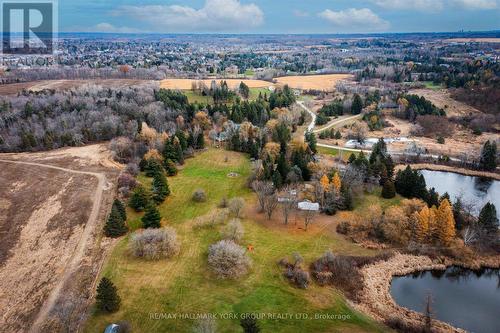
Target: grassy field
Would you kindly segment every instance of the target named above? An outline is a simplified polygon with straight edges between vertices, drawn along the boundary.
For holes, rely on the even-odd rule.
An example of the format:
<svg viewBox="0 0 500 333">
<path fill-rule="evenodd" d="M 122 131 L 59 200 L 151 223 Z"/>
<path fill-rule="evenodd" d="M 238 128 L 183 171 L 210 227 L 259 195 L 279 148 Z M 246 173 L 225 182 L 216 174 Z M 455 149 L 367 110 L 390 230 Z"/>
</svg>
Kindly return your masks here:
<svg viewBox="0 0 500 333">
<path fill-rule="evenodd" d="M 208 246 L 220 239 L 220 231 L 216 229 L 192 229 L 193 219 L 205 215 L 215 208 L 223 197 L 244 197 L 248 203 L 255 203 L 254 196 L 245 185 L 246 179 L 250 172 L 250 163 L 243 154 L 210 149 L 189 160 L 177 176 L 169 179 L 172 194 L 160 208 L 163 218 L 162 223 L 176 229 L 182 243 L 180 255 L 168 261 L 148 262 L 132 258 L 127 251 L 127 237 L 120 241 L 114 250 L 103 270 L 103 275 L 112 279 L 117 286 L 122 299 L 121 309 L 116 313 L 109 315 L 94 313 L 86 325 L 85 332 L 102 332 L 107 324 L 125 319 L 132 324 L 133 332 L 190 332 L 195 323 L 194 319 L 152 319 L 150 313 L 179 314 L 203 314 L 207 313 L 230 315 L 245 313 L 276 313 L 307 314 L 309 319 L 264 319 L 259 321 L 264 332 L 383 332 L 384 329 L 364 316 L 350 309 L 341 295 L 333 288 L 316 286 L 314 282 L 308 290 L 296 289 L 288 283 L 276 263 L 280 259 L 296 251 L 300 252 L 308 264 L 329 249 L 337 253 L 366 254 L 371 253 L 326 230 L 317 233 L 293 232 L 267 226 L 248 218 L 243 221 L 245 232 L 243 245 L 253 244 L 255 250 L 249 254 L 253 262 L 249 275 L 235 281 L 221 281 L 216 279 L 208 269 L 206 261 Z M 217 323 L 220 332 L 241 332 L 238 318 L 218 318 Z M 197 188 L 203 188 L 207 193 L 207 202 L 199 204 L 191 202 L 191 195 Z M 348 317 L 344 320 L 324 319 L 320 320 L 314 319 L 316 314 L 344 315 Z M 130 213 L 130 225 L 134 229 L 139 226 L 139 215 Z M 237 172 L 241 177 L 232 178 L 226 177 L 229 172 Z"/>
<path fill-rule="evenodd" d="M 272 92 L 268 89 L 270 88 L 250 88 L 250 91 L 249 100 L 257 100 L 259 96 L 260 93 L 263 96 L 267 95 L 269 97 L 271 93 Z"/>
<path fill-rule="evenodd" d="M 425 84 L 425 88 L 433 90 L 438 90 L 443 88 L 443 86 L 439 84 L 435 84 L 434 82 L 430 81 L 424 81 L 426 82 L 422 82 Z"/>
<path fill-rule="evenodd" d="M 318 146 L 317 148 L 319 153 L 324 155 L 337 156 L 339 155 L 340 151 L 339 149 L 334 148 L 322 147 Z M 348 161 L 351 154 L 354 154 L 356 156 L 360 153 L 348 151 L 342 151 L 342 158 L 344 161 Z"/>
<path fill-rule="evenodd" d="M 204 96 L 192 90 L 185 90 L 187 91 L 183 91 L 183 93 L 188 99 L 189 103 L 197 103 L 206 105 L 215 103 L 213 101 L 213 100 L 212 96 Z"/>
</svg>

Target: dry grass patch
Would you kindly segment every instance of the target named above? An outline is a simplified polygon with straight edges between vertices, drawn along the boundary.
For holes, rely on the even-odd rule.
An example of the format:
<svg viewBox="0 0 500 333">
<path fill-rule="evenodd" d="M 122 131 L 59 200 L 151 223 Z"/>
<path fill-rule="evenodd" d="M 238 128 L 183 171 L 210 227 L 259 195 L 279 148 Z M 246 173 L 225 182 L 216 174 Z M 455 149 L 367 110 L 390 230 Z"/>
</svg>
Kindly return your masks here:
<svg viewBox="0 0 500 333">
<path fill-rule="evenodd" d="M 235 79 L 212 79 L 197 80 L 187 79 L 166 79 L 160 81 L 160 87 L 164 89 L 181 90 L 192 90 L 194 83 L 202 81 L 206 86 L 210 87 L 213 80 L 218 83 L 222 81 L 226 81 L 230 89 L 238 89 L 241 82 L 243 82 L 250 88 L 266 88 L 274 85 L 269 82 L 261 80 Z"/>
<path fill-rule="evenodd" d="M 330 74 L 326 75 L 319 75 L 297 76 L 291 76 L 279 77 L 275 80 L 281 85 L 288 85 L 292 88 L 296 89 L 307 90 L 334 91 L 336 84 L 339 80 L 349 80 L 353 78 L 353 76 L 349 74 Z"/>
</svg>

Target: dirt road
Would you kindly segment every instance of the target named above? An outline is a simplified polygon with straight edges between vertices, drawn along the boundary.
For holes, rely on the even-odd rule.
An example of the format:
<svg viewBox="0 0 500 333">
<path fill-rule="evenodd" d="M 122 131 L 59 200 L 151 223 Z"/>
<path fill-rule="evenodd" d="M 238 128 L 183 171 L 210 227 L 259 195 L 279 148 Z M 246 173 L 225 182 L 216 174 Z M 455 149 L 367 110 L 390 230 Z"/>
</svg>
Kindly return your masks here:
<svg viewBox="0 0 500 333">
<path fill-rule="evenodd" d="M 97 178 L 98 182 L 93 198 L 92 209 L 80 239 L 76 248 L 64 270 L 61 278 L 57 283 L 40 309 L 38 314 L 29 332 L 35 333 L 40 331 L 40 327 L 51 311 L 56 303 L 64 286 L 79 266 L 84 256 L 86 247 L 91 237 L 92 232 L 98 226 L 98 217 L 102 199 L 103 193 L 107 188 L 107 184 L 105 174 L 81 171 L 39 163 L 27 162 L 0 159 L 0 163 L 8 163 L 33 166 L 57 170 L 74 174 L 89 175 Z"/>
</svg>

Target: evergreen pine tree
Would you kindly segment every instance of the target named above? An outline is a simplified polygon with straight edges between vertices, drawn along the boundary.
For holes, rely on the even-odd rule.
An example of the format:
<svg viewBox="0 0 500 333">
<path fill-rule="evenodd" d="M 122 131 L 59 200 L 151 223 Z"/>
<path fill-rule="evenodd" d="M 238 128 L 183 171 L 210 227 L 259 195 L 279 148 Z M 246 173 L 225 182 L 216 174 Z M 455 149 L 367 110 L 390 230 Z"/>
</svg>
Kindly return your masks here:
<svg viewBox="0 0 500 333">
<path fill-rule="evenodd" d="M 170 191 L 167 180 L 163 172 L 157 172 L 154 176 L 152 184 L 152 197 L 156 204 L 160 204 L 164 201 L 166 197 L 170 195 Z"/>
<path fill-rule="evenodd" d="M 310 150 L 315 154 L 317 153 L 317 140 L 315 134 L 312 132 L 307 132 L 305 136 L 306 137 L 306 141 L 308 145 Z"/>
<path fill-rule="evenodd" d="M 110 313 L 115 312 L 119 309 L 121 301 L 116 288 L 110 280 L 105 277 L 103 277 L 100 282 L 97 288 L 96 301 L 98 309 L 101 311 Z"/>
<path fill-rule="evenodd" d="M 126 209 L 125 204 L 124 206 L 123 202 L 118 199 L 115 199 L 112 207 L 113 208 L 117 209 L 121 216 L 123 221 L 125 221 L 127 220 Z"/>
<path fill-rule="evenodd" d="M 453 213 L 457 230 L 462 230 L 465 224 L 465 218 L 463 210 L 463 204 L 461 199 L 457 197 L 457 199 L 453 205 Z"/>
<path fill-rule="evenodd" d="M 147 160 L 144 168 L 145 174 L 148 177 L 153 177 L 155 173 L 160 172 L 163 170 L 162 167 L 159 162 L 155 159 L 151 159 Z"/>
<path fill-rule="evenodd" d="M 119 237 L 125 234 L 128 229 L 126 225 L 122 215 L 117 208 L 113 206 L 113 207 L 104 227 L 104 232 L 107 237 Z"/>
<path fill-rule="evenodd" d="M 434 206 L 438 207 L 440 202 L 439 198 L 439 194 L 436 192 L 434 187 L 433 187 L 429 190 L 428 195 L 428 197 L 426 201 L 428 206 L 430 207 Z"/>
<path fill-rule="evenodd" d="M 185 134 L 184 131 L 178 130 L 177 130 L 175 135 L 179 141 L 180 144 L 183 151 L 185 151 L 188 147 L 187 139 Z"/>
<path fill-rule="evenodd" d="M 280 189 L 282 186 L 283 185 L 282 176 L 278 170 L 276 170 L 273 172 L 272 179 L 273 183 L 275 187 L 275 188 Z"/>
<path fill-rule="evenodd" d="M 495 205 L 488 202 L 481 210 L 478 220 L 478 224 L 483 228 L 489 233 L 497 232 L 498 230 L 499 225 L 499 221 L 497 217 L 497 213 Z"/>
<path fill-rule="evenodd" d="M 497 165 L 497 160 L 496 162 L 497 154 L 497 146 L 495 141 L 491 142 L 488 140 L 484 145 L 481 153 L 480 162 L 480 168 L 487 171 L 493 171 L 496 169 Z"/>
<path fill-rule="evenodd" d="M 396 196 L 396 192 L 394 183 L 390 180 L 387 180 L 383 185 L 381 196 L 386 199 L 391 199 L 395 197 Z"/>
<path fill-rule="evenodd" d="M 281 152 L 277 160 L 277 169 L 281 175 L 283 180 L 283 183 L 285 183 L 286 177 L 290 171 L 290 167 L 288 161 L 287 161 L 285 153 Z"/>
<path fill-rule="evenodd" d="M 129 200 L 129 206 L 135 210 L 135 211 L 140 212 L 144 210 L 148 204 L 149 200 L 149 194 L 146 190 L 145 188 L 140 185 L 134 189 L 134 190 Z"/>
<path fill-rule="evenodd" d="M 351 113 L 355 115 L 356 115 L 361 113 L 363 108 L 363 102 L 361 98 L 358 94 L 355 94 L 354 97 L 351 108 Z"/>
<path fill-rule="evenodd" d="M 261 332 L 261 330 L 255 318 L 250 317 L 246 317 L 242 319 L 241 318 L 240 324 L 243 329 L 243 332 L 246 333 L 257 333 Z"/>
<path fill-rule="evenodd" d="M 205 141 L 204 134 L 202 133 L 200 133 L 197 138 L 196 147 L 198 149 L 203 149 L 205 146 Z"/>
<path fill-rule="evenodd" d="M 349 164 L 353 164 L 356 160 L 356 155 L 352 153 L 349 157 L 348 162 Z"/>
<path fill-rule="evenodd" d="M 141 220 L 144 229 L 153 228 L 160 228 L 161 226 L 161 216 L 155 205 L 150 204 L 146 209 L 145 213 Z"/>
<path fill-rule="evenodd" d="M 165 160 L 164 165 L 167 175 L 171 177 L 177 175 L 178 171 L 176 166 L 174 162 L 172 160 L 168 159 L 169 160 Z"/>
<path fill-rule="evenodd" d="M 354 206 L 353 205 L 353 199 L 351 190 L 347 185 L 343 184 L 342 185 L 341 189 L 342 203 L 343 209 L 346 210 L 350 211 L 353 210 Z"/>
<path fill-rule="evenodd" d="M 178 157 L 179 159 L 178 152 L 174 145 L 173 138 L 169 139 L 166 139 L 164 145 L 162 154 L 164 159 L 164 161 L 169 160 L 176 162 L 179 162 Z"/>
</svg>

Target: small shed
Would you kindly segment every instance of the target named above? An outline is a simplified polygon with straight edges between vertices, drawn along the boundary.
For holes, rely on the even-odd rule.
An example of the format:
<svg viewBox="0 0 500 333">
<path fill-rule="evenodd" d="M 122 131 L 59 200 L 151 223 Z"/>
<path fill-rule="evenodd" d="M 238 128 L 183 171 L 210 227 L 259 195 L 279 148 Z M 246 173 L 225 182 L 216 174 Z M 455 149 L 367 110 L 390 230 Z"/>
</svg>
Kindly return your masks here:
<svg viewBox="0 0 500 333">
<path fill-rule="evenodd" d="M 319 203 L 314 203 L 305 201 L 303 202 L 299 202 L 298 205 L 298 209 L 304 211 L 316 211 L 316 212 L 320 210 L 320 206 Z"/>
</svg>

